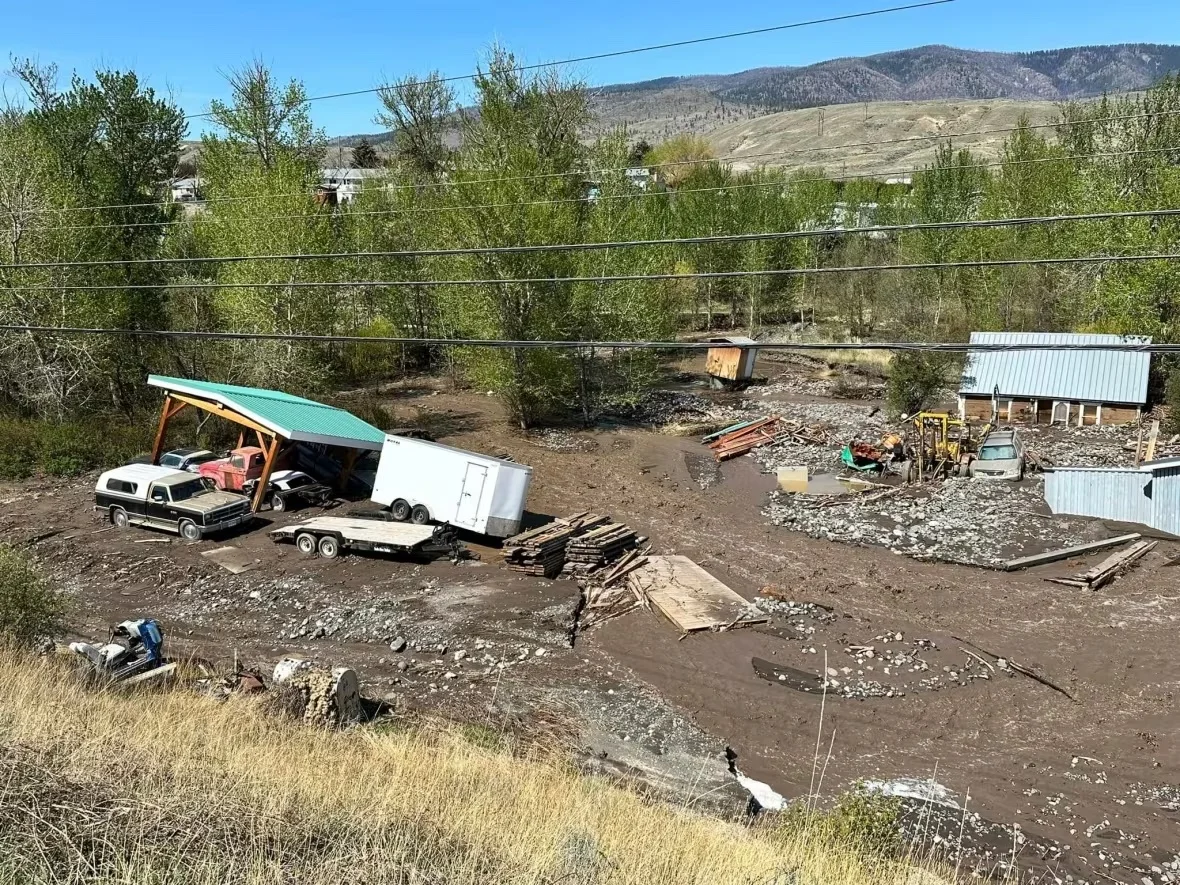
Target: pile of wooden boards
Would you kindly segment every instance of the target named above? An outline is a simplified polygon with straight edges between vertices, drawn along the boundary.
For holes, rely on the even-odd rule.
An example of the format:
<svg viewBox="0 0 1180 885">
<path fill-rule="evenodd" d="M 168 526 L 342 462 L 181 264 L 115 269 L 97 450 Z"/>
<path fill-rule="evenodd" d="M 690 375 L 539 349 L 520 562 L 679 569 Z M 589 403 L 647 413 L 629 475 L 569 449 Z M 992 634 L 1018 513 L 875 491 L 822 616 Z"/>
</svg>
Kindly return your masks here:
<svg viewBox="0 0 1180 885">
<path fill-rule="evenodd" d="M 1124 551 L 1113 554 L 1089 570 L 1069 579 L 1061 578 L 1049 578 L 1045 580 L 1082 589 L 1096 590 L 1108 583 L 1156 547 L 1157 541 L 1139 541 Z"/>
<path fill-rule="evenodd" d="M 609 517 L 602 517 L 599 524 L 587 527 L 570 538 L 566 548 L 566 572 L 573 574 L 588 574 L 614 562 L 638 545 L 640 539 L 636 532 L 627 525 L 610 521 Z"/>
<path fill-rule="evenodd" d="M 627 551 L 633 549 L 639 541 L 637 534 L 626 525 L 613 522 L 609 516 L 594 514 L 587 511 L 557 520 L 507 539 L 503 544 L 502 553 L 507 568 L 521 573 L 552 578 L 565 571 L 574 574 L 586 574 L 615 561 Z"/>
<path fill-rule="evenodd" d="M 505 563 L 508 569 L 530 575 L 551 578 L 556 577 L 564 567 L 566 545 L 572 534 L 572 528 L 566 521 L 558 520 L 507 539 L 504 543 L 502 550 Z"/>
<path fill-rule="evenodd" d="M 796 422 L 785 421 L 777 415 L 766 418 L 740 423 L 704 437 L 702 442 L 713 450 L 715 459 L 719 462 L 743 455 L 759 447 L 788 439 L 801 443 L 820 445 L 829 442 L 829 435 L 825 429 L 819 426 L 807 428 Z"/>
</svg>

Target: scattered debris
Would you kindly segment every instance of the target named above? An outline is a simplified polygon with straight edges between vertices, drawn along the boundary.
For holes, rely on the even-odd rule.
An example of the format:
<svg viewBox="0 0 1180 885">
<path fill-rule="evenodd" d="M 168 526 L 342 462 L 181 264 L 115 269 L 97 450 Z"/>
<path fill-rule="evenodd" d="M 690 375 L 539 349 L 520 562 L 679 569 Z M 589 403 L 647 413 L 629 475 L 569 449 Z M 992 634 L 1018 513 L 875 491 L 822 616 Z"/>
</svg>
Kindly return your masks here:
<svg viewBox="0 0 1180 885">
<path fill-rule="evenodd" d="M 1110 547 L 1117 546 L 1138 540 L 1142 537 L 1138 532 L 1118 537 L 1050 551 L 1010 560 L 1003 564 L 1003 571 L 1014 571 L 1039 565 L 1050 563 L 1083 555 Z"/>
<path fill-rule="evenodd" d="M 153 619 L 137 619 L 124 621 L 112 629 L 109 641 L 101 646 L 83 642 L 70 643 L 69 650 L 88 662 L 94 673 L 115 681 L 126 681 L 146 675 L 165 666 L 163 650 L 164 636 L 159 624 Z M 167 672 L 175 670 L 174 666 Z"/>
<path fill-rule="evenodd" d="M 1071 579 L 1053 578 L 1045 578 L 1049 581 L 1082 589 L 1097 590 L 1127 570 L 1156 546 L 1158 541 L 1139 541 L 1127 550 L 1112 555 L 1091 569 Z"/>
</svg>

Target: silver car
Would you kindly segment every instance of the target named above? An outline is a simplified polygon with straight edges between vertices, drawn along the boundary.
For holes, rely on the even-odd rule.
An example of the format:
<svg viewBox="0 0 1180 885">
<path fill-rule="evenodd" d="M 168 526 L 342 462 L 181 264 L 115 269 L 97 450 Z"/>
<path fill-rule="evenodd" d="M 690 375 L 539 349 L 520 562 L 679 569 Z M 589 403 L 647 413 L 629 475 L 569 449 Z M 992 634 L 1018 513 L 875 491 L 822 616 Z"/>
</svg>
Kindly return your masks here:
<svg viewBox="0 0 1180 885">
<path fill-rule="evenodd" d="M 1025 463 L 1025 454 L 1022 440 L 1015 430 L 991 432 L 984 441 L 977 456 L 970 464 L 970 476 L 977 478 L 1019 480 L 1023 478 Z"/>
</svg>

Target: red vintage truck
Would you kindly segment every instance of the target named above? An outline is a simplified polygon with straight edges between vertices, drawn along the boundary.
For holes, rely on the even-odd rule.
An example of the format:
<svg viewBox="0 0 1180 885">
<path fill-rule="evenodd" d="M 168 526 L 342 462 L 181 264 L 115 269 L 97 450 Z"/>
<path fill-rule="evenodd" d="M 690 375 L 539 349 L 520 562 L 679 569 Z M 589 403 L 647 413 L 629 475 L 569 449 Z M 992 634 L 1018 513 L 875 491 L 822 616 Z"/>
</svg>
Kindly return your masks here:
<svg viewBox="0 0 1180 885">
<path fill-rule="evenodd" d="M 244 484 L 248 481 L 260 478 L 265 464 L 265 452 L 259 447 L 243 447 L 230 451 L 226 457 L 199 465 L 199 475 L 213 480 L 219 489 L 229 491 L 242 492 Z"/>
</svg>

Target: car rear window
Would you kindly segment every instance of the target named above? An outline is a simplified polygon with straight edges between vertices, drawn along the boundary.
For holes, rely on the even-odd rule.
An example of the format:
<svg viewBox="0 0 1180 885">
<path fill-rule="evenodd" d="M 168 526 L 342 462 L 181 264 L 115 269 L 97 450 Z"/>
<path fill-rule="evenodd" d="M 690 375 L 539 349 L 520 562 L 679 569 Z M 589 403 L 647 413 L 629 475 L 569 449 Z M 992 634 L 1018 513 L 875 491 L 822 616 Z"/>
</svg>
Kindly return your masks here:
<svg viewBox="0 0 1180 885">
<path fill-rule="evenodd" d="M 289 478 L 286 483 L 289 489 L 297 489 L 312 484 L 313 480 L 308 475 L 298 475 Z"/>
<path fill-rule="evenodd" d="M 175 455 L 169 454 L 163 456 L 160 460 L 160 465 L 168 467 L 178 467 L 182 462 L 182 457 Z"/>
<path fill-rule="evenodd" d="M 1013 460 L 1018 457 L 1015 447 L 1011 445 L 996 445 L 994 446 L 985 446 L 980 450 L 980 460 Z"/>
</svg>

